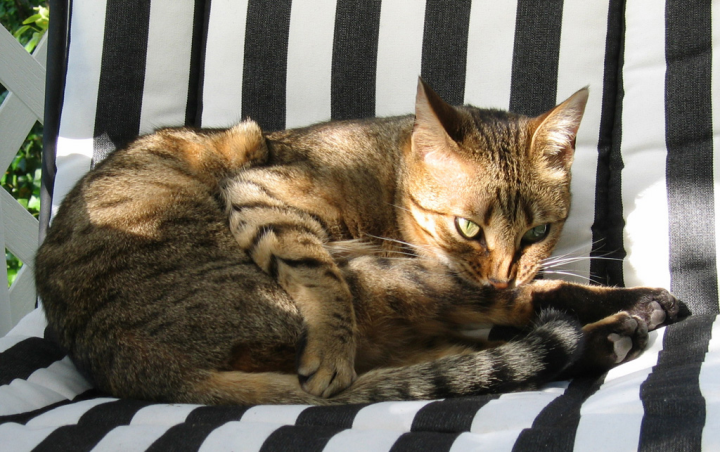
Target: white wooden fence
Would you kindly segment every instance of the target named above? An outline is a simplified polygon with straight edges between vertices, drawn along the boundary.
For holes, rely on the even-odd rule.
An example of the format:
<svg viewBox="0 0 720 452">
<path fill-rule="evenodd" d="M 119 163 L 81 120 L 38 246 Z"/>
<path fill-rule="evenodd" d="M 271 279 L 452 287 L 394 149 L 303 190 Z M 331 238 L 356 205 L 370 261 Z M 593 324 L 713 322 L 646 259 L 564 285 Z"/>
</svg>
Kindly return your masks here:
<svg viewBox="0 0 720 452">
<path fill-rule="evenodd" d="M 4 27 L 0 26 L 0 82 L 9 92 L 0 108 L 0 171 L 5 172 L 10 165 L 36 121 L 43 121 L 45 83 L 46 37 L 43 38 L 32 55 L 28 54 L 19 43 Z M 0 265 L 0 336 L 4 335 L 26 314 L 34 308 L 36 299 L 33 275 L 33 258 L 38 245 L 38 221 L 31 215 L 4 189 L 0 189 L 0 243 L 22 261 L 24 264 L 12 286 L 7 288 L 7 269 L 5 264 Z"/>
</svg>

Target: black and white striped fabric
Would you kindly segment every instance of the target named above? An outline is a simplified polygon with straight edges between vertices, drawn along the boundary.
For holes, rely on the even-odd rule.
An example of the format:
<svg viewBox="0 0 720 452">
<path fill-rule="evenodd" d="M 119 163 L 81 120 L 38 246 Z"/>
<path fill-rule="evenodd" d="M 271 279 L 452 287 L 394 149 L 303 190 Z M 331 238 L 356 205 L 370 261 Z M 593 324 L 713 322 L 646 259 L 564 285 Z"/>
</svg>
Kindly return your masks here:
<svg viewBox="0 0 720 452">
<path fill-rule="evenodd" d="M 0 450 L 241 450 L 246 451 L 561 450 L 720 450 L 720 330 L 718 296 L 716 186 L 714 149 L 720 149 L 719 95 L 720 69 L 712 50 L 720 45 L 720 1 L 694 0 L 519 0 L 513 1 L 471 0 L 52 0 L 51 32 L 45 150 L 45 173 L 45 217 L 49 216 L 79 177 L 112 150 L 157 127 L 177 125 L 224 127 L 250 116 L 268 131 L 324 120 L 411 113 L 417 76 L 422 75 L 446 100 L 537 115 L 587 85 L 592 93 L 579 135 L 573 173 L 574 205 L 557 253 L 571 261 L 555 276 L 616 285 L 650 285 L 670 288 L 688 304 L 694 316 L 651 334 L 651 345 L 641 357 L 598 378 L 553 383 L 540 391 L 445 400 L 323 407 L 291 406 L 219 407 L 156 404 L 110 398 L 92 387 L 44 332 L 46 324 L 41 308 L 33 312 L 0 341 Z"/>
</svg>

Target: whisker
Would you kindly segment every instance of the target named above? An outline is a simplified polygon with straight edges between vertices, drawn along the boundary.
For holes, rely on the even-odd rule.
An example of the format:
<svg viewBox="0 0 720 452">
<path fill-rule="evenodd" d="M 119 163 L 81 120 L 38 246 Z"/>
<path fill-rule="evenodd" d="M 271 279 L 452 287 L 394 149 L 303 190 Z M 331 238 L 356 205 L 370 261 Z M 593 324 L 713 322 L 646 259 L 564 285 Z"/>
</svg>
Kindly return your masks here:
<svg viewBox="0 0 720 452">
<path fill-rule="evenodd" d="M 557 275 L 568 276 L 579 279 L 589 282 L 593 282 L 598 283 L 599 281 L 587 276 L 581 275 L 573 272 L 567 271 L 562 271 L 553 270 L 549 271 L 541 271 L 540 273 L 544 275 Z"/>
<path fill-rule="evenodd" d="M 562 257 L 558 256 L 548 258 L 542 261 L 543 268 L 551 268 L 566 264 L 583 261 L 594 260 L 621 261 L 623 259 L 616 258 L 593 256 Z"/>
<path fill-rule="evenodd" d="M 405 211 L 410 213 L 411 211 L 411 210 L 404 207 L 396 204 L 394 203 L 386 203 L 389 205 L 397 209 Z"/>
<path fill-rule="evenodd" d="M 418 249 L 429 248 L 429 245 L 418 245 L 395 239 L 373 235 L 368 233 L 363 233 L 368 237 L 376 239 L 390 242 L 395 243 L 412 248 Z"/>
</svg>

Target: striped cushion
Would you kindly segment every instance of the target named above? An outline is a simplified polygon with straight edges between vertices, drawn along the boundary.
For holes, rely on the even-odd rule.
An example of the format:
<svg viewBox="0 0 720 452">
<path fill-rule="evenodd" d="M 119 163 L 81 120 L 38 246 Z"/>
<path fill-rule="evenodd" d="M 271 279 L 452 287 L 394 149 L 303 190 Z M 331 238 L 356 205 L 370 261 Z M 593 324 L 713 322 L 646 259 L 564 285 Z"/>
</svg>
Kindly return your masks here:
<svg viewBox="0 0 720 452">
<path fill-rule="evenodd" d="M 720 431 L 705 426 L 720 425 L 720 338 L 715 237 L 713 144 L 720 145 L 711 84 L 720 78 L 712 58 L 712 42 L 718 42 L 720 3 L 697 0 L 512 1 L 360 0 L 54 0 L 51 6 L 55 51 L 50 55 L 45 164 L 56 163 L 55 183 L 47 184 L 54 210 L 78 178 L 113 149 L 160 126 L 183 125 L 223 127 L 250 116 L 268 130 L 299 126 L 322 120 L 398 114 L 412 112 L 416 79 L 420 73 L 446 100 L 537 115 L 584 86 L 590 86 L 591 96 L 578 139 L 573 182 L 574 206 L 557 253 L 579 258 L 561 270 L 611 285 L 653 285 L 673 288 L 698 316 L 652 333 L 650 349 L 640 358 L 597 378 L 554 383 L 540 391 L 449 400 L 328 407 L 206 407 L 158 404 L 109 398 L 95 391 L 51 340 L 44 338 L 45 320 L 41 309 L 32 313 L 8 336 L 0 339 L 0 443 L 9 450 L 360 450 L 677 450 L 720 450 Z"/>
</svg>

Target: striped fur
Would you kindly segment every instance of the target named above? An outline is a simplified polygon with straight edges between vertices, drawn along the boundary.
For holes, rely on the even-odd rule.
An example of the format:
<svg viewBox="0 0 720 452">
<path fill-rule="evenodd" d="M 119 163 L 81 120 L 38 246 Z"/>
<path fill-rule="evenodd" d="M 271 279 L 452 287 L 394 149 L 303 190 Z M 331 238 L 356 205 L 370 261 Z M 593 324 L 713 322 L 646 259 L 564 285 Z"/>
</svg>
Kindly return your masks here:
<svg viewBox="0 0 720 452">
<path fill-rule="evenodd" d="M 532 388 L 562 374 L 602 371 L 637 355 L 645 344 L 648 329 L 673 320 L 679 308 L 673 296 L 659 289 L 608 289 L 553 282 L 531 282 L 556 242 L 567 216 L 573 141 L 588 93 L 584 90 L 537 118 L 446 104 L 420 81 L 415 116 L 327 123 L 307 128 L 265 134 L 250 120 L 224 132 L 167 128 L 113 153 L 82 179 L 64 201 L 36 258 L 37 285 L 51 326 L 74 360 L 91 375 L 100 388 L 117 396 L 176 402 L 257 404 L 266 403 L 304 403 L 329 404 L 448 397 Z M 488 322 L 521 328 L 516 341 L 484 343 L 461 336 L 463 326 Z M 456 218 L 470 218 L 482 231 L 478 236 L 462 237 Z M 536 226 L 547 226 L 536 240 L 525 238 Z"/>
</svg>

